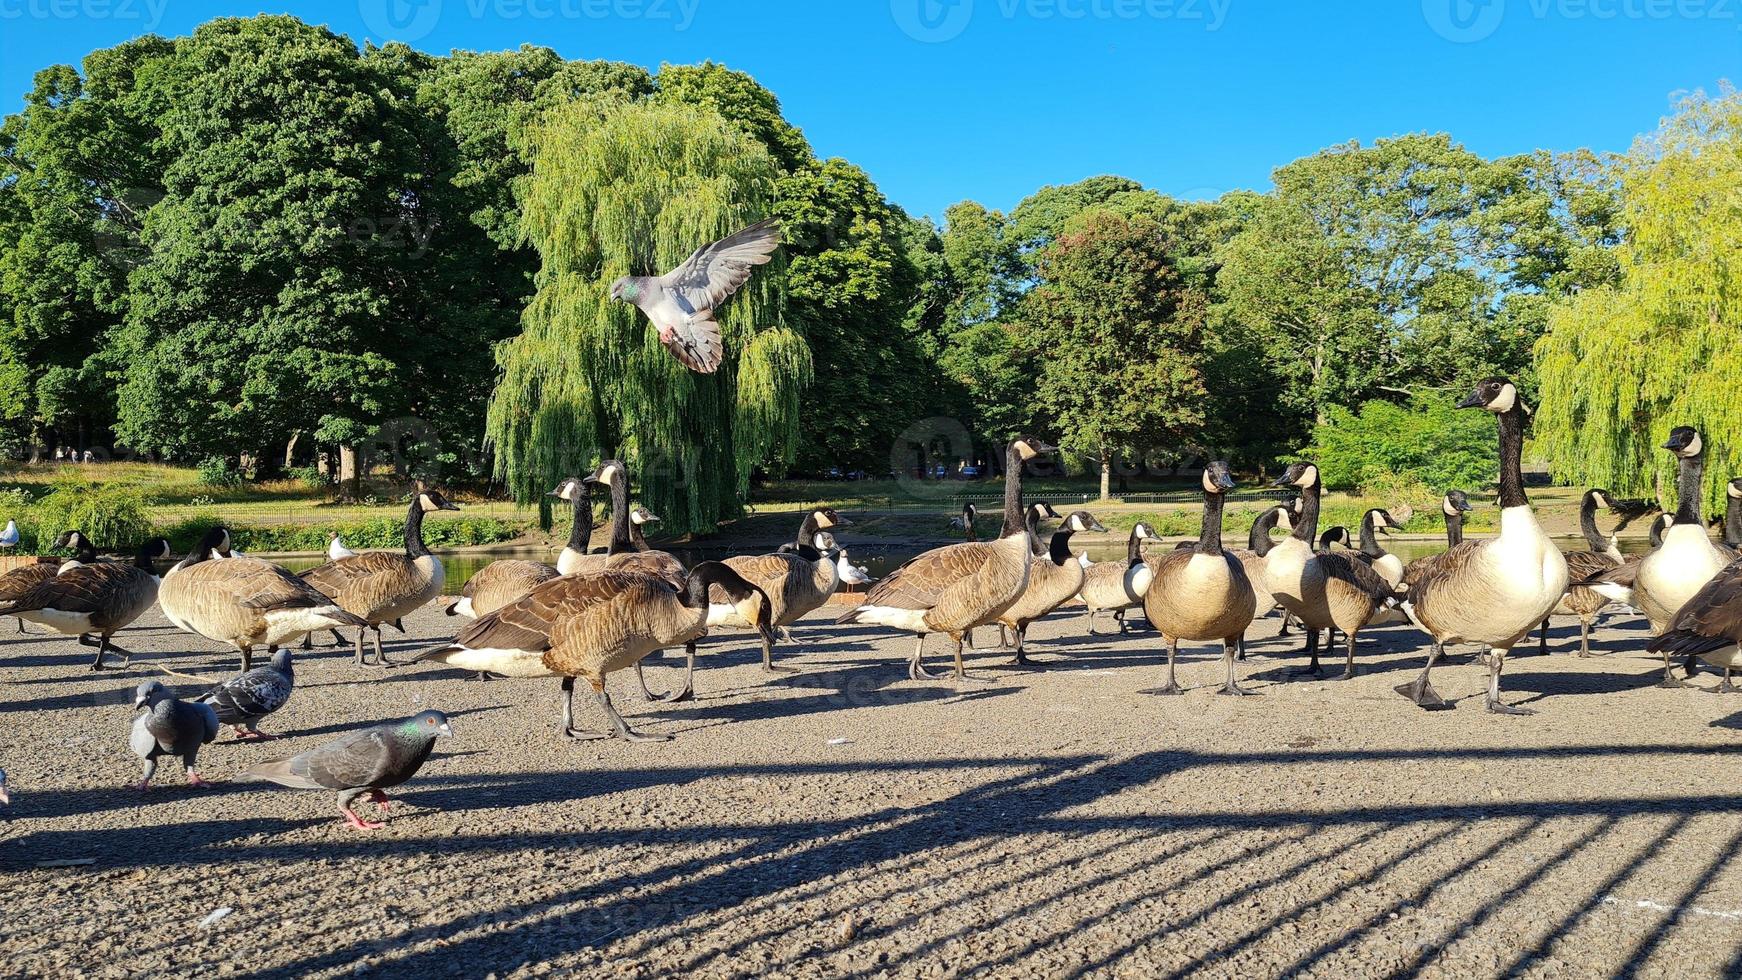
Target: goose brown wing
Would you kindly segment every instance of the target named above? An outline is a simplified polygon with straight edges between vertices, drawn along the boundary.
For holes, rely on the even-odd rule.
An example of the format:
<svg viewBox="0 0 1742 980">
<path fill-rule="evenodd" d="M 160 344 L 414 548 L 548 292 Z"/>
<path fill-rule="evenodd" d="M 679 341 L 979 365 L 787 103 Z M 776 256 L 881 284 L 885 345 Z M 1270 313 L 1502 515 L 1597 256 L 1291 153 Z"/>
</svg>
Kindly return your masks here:
<svg viewBox="0 0 1742 980">
<path fill-rule="evenodd" d="M 622 552 L 609 557 L 605 566 L 612 571 L 640 572 L 653 575 L 665 580 L 675 588 L 683 588 L 688 574 L 687 569 L 675 556 L 663 551 L 647 551 L 643 552 Z"/>
<path fill-rule="evenodd" d="M 26 595 L 31 589 L 53 577 L 58 571 L 59 561 L 38 560 L 38 562 L 18 567 L 0 576 L 0 601 L 8 601 Z"/>
<path fill-rule="evenodd" d="M 1468 564 L 1474 554 L 1483 544 L 1479 541 L 1466 541 L 1443 552 L 1417 559 L 1406 566 L 1403 583 L 1407 590 L 1407 598 L 1418 607 L 1422 599 L 1442 584 L 1450 574 Z"/>
<path fill-rule="evenodd" d="M 478 619 L 455 637 L 454 644 L 472 649 L 513 649 L 537 652 L 550 648 L 552 633 L 559 621 L 611 601 L 624 592 L 644 588 L 651 577 L 643 573 L 611 571 L 593 575 L 560 577 L 541 583 L 521 598 Z"/>
<path fill-rule="evenodd" d="M 1364 561 L 1358 559 L 1367 557 L 1352 553 L 1331 553 L 1317 556 L 1317 560 L 1328 578 L 1339 580 L 1356 588 L 1370 596 L 1375 603 L 1394 597 L 1394 589 L 1370 564 L 1371 559 Z"/>
<path fill-rule="evenodd" d="M 220 563 L 210 563 L 216 572 L 224 573 L 219 579 L 241 606 L 260 611 L 302 608 L 314 608 L 331 604 L 331 600 L 306 581 L 280 567 L 265 561 L 243 557 L 233 557 Z M 218 583 L 204 583 L 209 587 Z"/>
<path fill-rule="evenodd" d="M 966 577 L 977 573 L 993 556 L 993 546 L 989 543 L 970 542 L 938 548 L 915 557 L 877 583 L 866 596 L 865 604 L 910 609 L 931 609 L 948 588 Z"/>
<path fill-rule="evenodd" d="M 1569 581 L 1575 585 L 1581 582 L 1609 571 L 1623 563 L 1612 556 L 1588 550 L 1568 552 L 1564 555 L 1569 571 Z"/>
<path fill-rule="evenodd" d="M 724 563 L 748 581 L 770 593 L 778 584 L 782 586 L 801 571 L 798 566 L 803 559 L 792 553 L 774 553 L 754 556 L 736 556 L 726 559 Z M 725 590 L 717 584 L 710 588 L 709 598 L 711 602 L 731 602 Z"/>
<path fill-rule="evenodd" d="M 1633 555 L 1597 573 L 1581 577 L 1569 570 L 1569 581 L 1574 585 L 1587 585 L 1595 583 L 1608 583 L 1630 588 L 1634 587 L 1639 569 L 1645 555 Z"/>
<path fill-rule="evenodd" d="M 78 613 L 94 613 L 104 608 L 117 589 L 131 587 L 145 577 L 145 573 L 129 564 L 105 562 L 85 565 L 45 579 L 18 599 L 8 605 L 8 609 L 27 610 L 51 608 Z"/>
<path fill-rule="evenodd" d="M 375 575 L 393 573 L 403 569 L 405 555 L 395 552 L 366 552 L 332 561 L 301 573 L 300 577 L 328 598 L 336 598 L 347 587 Z"/>
</svg>

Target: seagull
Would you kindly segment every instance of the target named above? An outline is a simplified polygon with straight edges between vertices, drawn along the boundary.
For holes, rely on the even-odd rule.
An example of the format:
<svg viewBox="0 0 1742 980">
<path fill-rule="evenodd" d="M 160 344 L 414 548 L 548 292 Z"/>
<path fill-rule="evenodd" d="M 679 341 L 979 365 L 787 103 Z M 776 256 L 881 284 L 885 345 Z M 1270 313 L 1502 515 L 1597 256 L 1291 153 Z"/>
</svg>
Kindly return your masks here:
<svg viewBox="0 0 1742 980">
<path fill-rule="evenodd" d="M 724 358 L 720 327 L 714 319 L 715 310 L 749 279 L 754 267 L 768 262 L 781 241 L 779 227 L 775 219 L 765 219 L 722 239 L 700 247 L 681 264 L 663 276 L 621 276 L 610 285 L 610 298 L 632 304 L 643 312 L 656 327 L 661 343 L 690 370 L 706 374 L 715 372 Z"/>
<path fill-rule="evenodd" d="M 336 532 L 329 532 L 329 545 L 327 551 L 329 561 L 336 561 L 344 558 L 353 557 L 357 554 L 345 545 L 340 535 Z"/>
<path fill-rule="evenodd" d="M 12 549 L 17 547 L 20 542 L 20 533 L 15 520 L 8 519 L 4 531 L 0 531 L 0 549 Z"/>
</svg>

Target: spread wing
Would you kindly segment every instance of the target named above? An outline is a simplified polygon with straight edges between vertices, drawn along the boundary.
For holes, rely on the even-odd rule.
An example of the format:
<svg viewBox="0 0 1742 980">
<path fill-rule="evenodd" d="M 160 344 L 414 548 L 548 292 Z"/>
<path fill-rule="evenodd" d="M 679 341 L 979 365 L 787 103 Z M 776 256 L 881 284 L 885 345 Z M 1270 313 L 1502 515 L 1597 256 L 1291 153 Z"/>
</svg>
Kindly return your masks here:
<svg viewBox="0 0 1742 980">
<path fill-rule="evenodd" d="M 658 279 L 662 286 L 673 292 L 693 311 L 710 311 L 716 308 L 747 281 L 756 266 L 767 263 L 781 240 L 779 224 L 773 219 L 765 219 L 724 238 L 699 248 L 677 267 Z"/>
<path fill-rule="evenodd" d="M 979 571 L 993 555 L 993 547 L 990 543 L 968 542 L 935 549 L 915 557 L 876 584 L 865 597 L 865 604 L 908 609 L 932 609 L 950 586 Z"/>
</svg>

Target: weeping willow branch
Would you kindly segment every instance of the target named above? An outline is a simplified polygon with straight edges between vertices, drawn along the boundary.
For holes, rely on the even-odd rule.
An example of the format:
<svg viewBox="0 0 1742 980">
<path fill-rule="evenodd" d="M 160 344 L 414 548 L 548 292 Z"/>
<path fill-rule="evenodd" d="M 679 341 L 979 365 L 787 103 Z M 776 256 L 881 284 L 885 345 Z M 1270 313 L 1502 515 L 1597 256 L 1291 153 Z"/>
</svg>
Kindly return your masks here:
<svg viewBox="0 0 1742 980">
<path fill-rule="evenodd" d="M 747 225 L 768 211 L 780 167 L 764 149 L 710 110 L 687 106 L 636 105 L 616 108 L 579 103 L 553 110 L 527 136 L 534 164 L 522 188 L 522 232 L 543 258 L 535 295 L 523 314 L 523 332 L 496 350 L 501 379 L 490 403 L 486 424 L 499 472 L 518 500 L 529 501 L 602 455 L 620 455 L 636 468 L 638 497 L 663 518 L 668 531 L 708 531 L 737 512 L 754 467 L 780 468 L 792 460 L 797 435 L 799 394 L 811 377 L 810 348 L 784 322 L 784 267 L 778 255 L 718 312 L 728 358 L 715 375 L 692 374 L 663 349 L 652 326 L 630 306 L 610 300 L 607 287 L 618 275 L 666 272 L 698 246 Z"/>
</svg>

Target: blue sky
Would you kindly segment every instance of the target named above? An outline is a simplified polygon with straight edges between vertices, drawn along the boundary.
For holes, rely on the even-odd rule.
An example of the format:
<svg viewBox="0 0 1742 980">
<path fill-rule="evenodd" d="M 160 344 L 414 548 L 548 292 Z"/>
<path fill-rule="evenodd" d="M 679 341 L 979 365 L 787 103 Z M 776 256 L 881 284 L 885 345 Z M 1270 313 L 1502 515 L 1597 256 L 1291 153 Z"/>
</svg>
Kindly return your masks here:
<svg viewBox="0 0 1742 980">
<path fill-rule="evenodd" d="M 1116 172 L 1173 195 L 1210 198 L 1235 187 L 1266 187 L 1272 168 L 1331 144 L 1417 131 L 1446 131 L 1484 155 L 1569 147 L 1621 150 L 1667 112 L 1676 93 L 1742 78 L 1742 0 L 1409 0 L 1327 3 L 1226 0 L 346 0 L 335 3 L 278 2 L 267 7 L 188 0 L 0 0 L 0 109 L 14 110 L 37 69 L 140 34 L 181 35 L 211 17 L 285 11 L 361 40 L 401 39 L 432 52 L 545 44 L 570 57 L 619 59 L 652 66 L 712 59 L 752 74 L 776 93 L 820 154 L 844 156 L 867 169 L 891 198 L 912 212 L 938 216 L 948 204 L 969 197 L 1006 210 L 1037 187 Z"/>
</svg>

